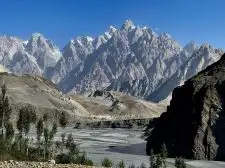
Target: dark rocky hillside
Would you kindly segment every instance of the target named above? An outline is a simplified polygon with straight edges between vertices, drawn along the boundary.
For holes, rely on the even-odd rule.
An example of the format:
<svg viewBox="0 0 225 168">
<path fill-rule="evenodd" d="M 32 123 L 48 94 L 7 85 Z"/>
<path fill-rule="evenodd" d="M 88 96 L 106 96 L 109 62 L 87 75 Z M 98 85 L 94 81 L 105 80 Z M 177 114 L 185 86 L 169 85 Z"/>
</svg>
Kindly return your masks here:
<svg viewBox="0 0 225 168">
<path fill-rule="evenodd" d="M 168 107 L 166 112 L 162 114 L 156 123 L 153 130 L 147 140 L 147 144 L 146 151 L 148 155 L 152 148 L 157 153 L 164 142 L 167 146 L 170 157 L 181 156 L 188 158 L 195 159 L 218 160 L 225 160 L 225 83 L 225 53 L 221 59 L 185 82 L 183 86 L 175 88 L 172 95 L 172 99 Z"/>
</svg>

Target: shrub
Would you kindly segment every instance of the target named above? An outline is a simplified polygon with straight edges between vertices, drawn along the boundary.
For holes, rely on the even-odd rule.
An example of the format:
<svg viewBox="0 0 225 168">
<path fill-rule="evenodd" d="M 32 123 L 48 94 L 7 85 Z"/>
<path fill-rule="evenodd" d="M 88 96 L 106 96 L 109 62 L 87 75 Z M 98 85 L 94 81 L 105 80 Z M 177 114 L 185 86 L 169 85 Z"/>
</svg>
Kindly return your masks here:
<svg viewBox="0 0 225 168">
<path fill-rule="evenodd" d="M 182 157 L 179 157 L 175 159 L 175 167 L 178 168 L 186 168 L 186 165 Z"/>
<path fill-rule="evenodd" d="M 108 158 L 104 158 L 102 162 L 101 163 L 102 166 L 105 167 L 112 167 L 112 161 L 109 159 Z"/>
<path fill-rule="evenodd" d="M 84 165 L 91 166 L 93 166 L 93 161 L 89 159 L 86 159 L 84 163 Z"/>
<path fill-rule="evenodd" d="M 117 166 L 117 168 L 125 168 L 125 164 L 123 160 L 119 162 Z"/>
<path fill-rule="evenodd" d="M 130 168 L 135 168 L 135 165 L 133 164 L 128 167 Z"/>
<path fill-rule="evenodd" d="M 84 165 L 93 166 L 93 161 L 87 158 L 85 153 L 81 154 L 81 155 L 77 153 L 78 154 L 71 154 L 70 152 L 66 154 L 64 153 L 60 154 L 56 156 L 56 163 L 65 164 L 79 164 Z"/>
<path fill-rule="evenodd" d="M 65 164 L 71 163 L 71 159 L 73 159 L 67 154 L 64 153 L 57 155 L 55 161 L 56 159 L 56 163 Z"/>
<path fill-rule="evenodd" d="M 140 168 L 147 168 L 147 167 L 143 162 L 140 166 Z"/>
</svg>

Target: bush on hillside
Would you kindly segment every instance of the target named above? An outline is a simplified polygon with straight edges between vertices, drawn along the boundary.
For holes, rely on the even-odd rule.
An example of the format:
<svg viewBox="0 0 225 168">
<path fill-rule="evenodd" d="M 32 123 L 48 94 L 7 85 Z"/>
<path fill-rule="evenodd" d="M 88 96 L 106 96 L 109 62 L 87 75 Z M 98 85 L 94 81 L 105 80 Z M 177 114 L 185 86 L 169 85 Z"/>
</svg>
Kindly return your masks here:
<svg viewBox="0 0 225 168">
<path fill-rule="evenodd" d="M 101 163 L 102 166 L 105 167 L 112 167 L 113 162 L 112 164 L 112 162 L 113 161 L 107 158 L 104 158 Z"/>
</svg>

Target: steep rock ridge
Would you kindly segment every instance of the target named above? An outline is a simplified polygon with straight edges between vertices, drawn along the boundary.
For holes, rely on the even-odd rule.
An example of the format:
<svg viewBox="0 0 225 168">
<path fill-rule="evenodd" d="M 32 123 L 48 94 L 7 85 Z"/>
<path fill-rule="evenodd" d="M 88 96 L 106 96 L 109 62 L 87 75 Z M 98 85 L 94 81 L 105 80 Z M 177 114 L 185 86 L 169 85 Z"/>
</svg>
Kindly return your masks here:
<svg viewBox="0 0 225 168">
<path fill-rule="evenodd" d="M 12 72 L 17 74 L 18 75 L 26 74 L 37 75 L 41 75 L 42 73 L 42 71 L 38 65 L 35 58 L 33 56 L 22 50 L 18 50 L 13 56 L 13 58 L 10 62 L 10 63 L 11 64 L 6 67 Z"/>
<path fill-rule="evenodd" d="M 101 47 L 102 46 L 110 40 L 113 35 L 113 34 L 118 30 L 111 26 L 110 26 L 108 30 L 105 33 L 94 38 L 87 36 L 78 37 L 72 40 L 64 47 L 62 55 L 63 55 L 54 68 L 50 68 L 46 75 L 47 77 L 57 84 L 63 80 L 65 81 L 64 78 L 71 75 L 71 78 L 77 74 L 86 71 L 90 67 L 84 62 L 88 62 L 88 60 L 93 60 L 97 56 L 92 56 L 95 51 L 96 53 L 95 55 L 100 53 L 96 50 L 102 50 Z M 93 63 L 95 62 L 90 62 L 88 65 Z M 74 83 L 70 83 L 71 85 Z M 94 57 L 92 58 L 89 57 Z"/>
<path fill-rule="evenodd" d="M 32 74 L 41 75 L 45 73 L 45 71 L 48 67 L 55 66 L 61 56 L 61 52 L 60 51 L 51 41 L 46 39 L 44 36 L 39 33 L 34 33 L 29 41 L 23 41 L 17 38 L 13 37 L 8 37 L 4 36 L 0 37 L 0 64 L 1 64 L 9 70 L 9 71 L 18 75 L 27 74 Z"/>
<path fill-rule="evenodd" d="M 36 61 L 40 68 L 43 69 L 44 72 L 47 67 L 54 67 L 58 61 L 61 57 L 62 56 L 60 51 L 58 47 L 55 45 L 49 40 L 45 38 L 42 34 L 38 33 L 34 33 L 28 42 L 25 46 L 25 50 L 31 55 L 33 55 L 36 59 Z"/>
<path fill-rule="evenodd" d="M 0 39 L 0 56 L 1 64 L 5 64 L 3 65 L 7 66 L 9 61 L 12 60 L 13 55 L 19 50 L 23 48 L 22 40 L 19 39 L 14 37 L 1 36 Z"/>
<path fill-rule="evenodd" d="M 220 160 L 225 160 L 225 136 L 223 133 L 225 128 L 224 124 L 225 120 L 225 106 L 224 102 L 225 98 L 224 96 L 225 92 L 225 53 L 221 59 L 185 82 L 183 86 L 174 89 L 171 102 L 166 112 L 162 114 L 156 123 L 152 132 L 148 139 L 146 151 L 149 155 L 150 149 L 154 149 L 156 153 L 164 142 L 168 148 L 169 154 L 171 157 L 178 156 L 183 156 L 187 158 L 197 159 Z"/>
<path fill-rule="evenodd" d="M 47 77 L 51 79 L 53 82 L 58 83 L 65 77 L 68 73 L 79 65 L 82 66 L 82 64 L 89 54 L 93 52 L 94 48 L 93 44 L 93 40 L 91 37 L 85 36 L 87 37 L 77 37 L 76 39 L 72 40 L 64 47 L 63 51 L 63 55 L 54 68 L 55 69 L 49 69 L 49 72 L 47 73 Z"/>
<path fill-rule="evenodd" d="M 150 95 L 147 99 L 156 102 L 158 102 L 165 99 L 172 94 L 172 90 L 177 86 L 183 85 L 184 82 L 202 70 L 203 70 L 209 65 L 219 60 L 224 52 L 220 49 L 216 49 L 211 46 L 207 44 L 204 44 L 199 47 L 198 47 L 192 42 L 186 46 L 183 53 L 182 54 L 192 53 L 189 59 L 180 67 L 172 77 L 168 79 L 156 90 L 152 93 Z"/>
</svg>

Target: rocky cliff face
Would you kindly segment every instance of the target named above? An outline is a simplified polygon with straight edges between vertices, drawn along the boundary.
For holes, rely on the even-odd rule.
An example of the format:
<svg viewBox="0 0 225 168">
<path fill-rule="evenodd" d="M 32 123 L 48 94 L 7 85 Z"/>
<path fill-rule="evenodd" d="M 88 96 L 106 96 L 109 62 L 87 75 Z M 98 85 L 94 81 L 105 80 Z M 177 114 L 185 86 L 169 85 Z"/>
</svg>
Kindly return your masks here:
<svg viewBox="0 0 225 168">
<path fill-rule="evenodd" d="M 10 71 L 18 75 L 26 74 L 39 75 L 43 75 L 45 74 L 47 69 L 51 67 L 54 67 L 61 57 L 62 55 L 59 49 L 49 40 L 39 33 L 33 33 L 29 41 L 23 41 L 15 37 L 8 37 L 4 36 L 0 37 L 0 64 L 2 65 Z"/>
<path fill-rule="evenodd" d="M 167 145 L 170 157 L 179 156 L 183 156 L 187 158 L 217 160 L 225 160 L 225 136 L 224 132 L 225 128 L 225 88 L 225 55 L 223 55 L 221 59 L 217 62 L 208 67 L 197 75 L 185 82 L 183 86 L 174 89 L 171 102 L 167 109 L 167 112 L 163 113 L 156 123 L 152 132 L 148 139 L 146 151 L 149 154 L 150 149 L 154 149 L 155 152 L 159 151 L 160 147 L 164 142 Z"/>
</svg>

